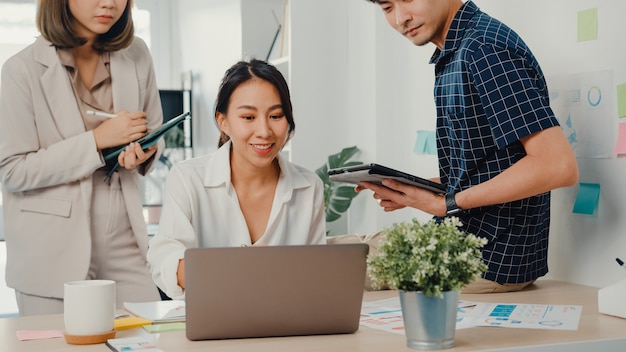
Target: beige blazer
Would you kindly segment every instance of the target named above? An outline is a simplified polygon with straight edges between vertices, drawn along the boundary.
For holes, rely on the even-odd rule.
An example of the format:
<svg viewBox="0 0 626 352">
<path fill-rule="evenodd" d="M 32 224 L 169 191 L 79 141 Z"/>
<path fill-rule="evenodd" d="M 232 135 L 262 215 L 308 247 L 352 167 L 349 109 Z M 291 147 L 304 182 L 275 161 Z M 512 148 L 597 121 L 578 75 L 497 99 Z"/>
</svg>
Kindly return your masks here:
<svg viewBox="0 0 626 352">
<path fill-rule="evenodd" d="M 38 38 L 34 43 L 8 60 L 2 68 L 0 99 L 0 180 L 2 187 L 7 256 L 6 279 L 7 285 L 25 293 L 49 297 L 63 297 L 63 282 L 85 279 L 89 268 L 91 253 L 90 214 L 93 172 L 104 165 L 101 153 L 97 151 L 92 131 L 86 132 L 66 70 L 60 63 L 54 47 L 44 39 Z M 162 113 L 151 56 L 144 42 L 137 37 L 130 47 L 110 54 L 114 110 L 143 111 L 147 112 L 149 129 L 156 129 L 162 123 Z M 144 174 L 153 166 L 151 162 L 135 170 L 119 169 L 122 190 L 131 223 L 139 248 L 144 257 L 147 249 L 147 231 L 142 212 L 138 172 Z M 156 157 L 150 160 L 156 161 L 165 145 L 161 139 Z"/>
</svg>

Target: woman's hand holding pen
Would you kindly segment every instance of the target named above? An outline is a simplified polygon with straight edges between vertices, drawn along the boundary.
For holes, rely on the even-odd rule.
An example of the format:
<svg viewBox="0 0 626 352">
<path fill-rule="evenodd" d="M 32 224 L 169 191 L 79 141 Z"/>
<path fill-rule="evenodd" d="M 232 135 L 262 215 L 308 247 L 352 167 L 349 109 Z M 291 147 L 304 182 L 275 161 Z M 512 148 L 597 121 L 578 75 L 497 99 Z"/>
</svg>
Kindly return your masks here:
<svg viewBox="0 0 626 352">
<path fill-rule="evenodd" d="M 116 113 L 114 118 L 109 118 L 104 121 L 97 127 L 93 131 L 96 144 L 98 150 L 128 144 L 144 136 L 148 130 L 145 113 L 140 111 L 138 112 L 130 112 L 123 110 Z"/>
</svg>

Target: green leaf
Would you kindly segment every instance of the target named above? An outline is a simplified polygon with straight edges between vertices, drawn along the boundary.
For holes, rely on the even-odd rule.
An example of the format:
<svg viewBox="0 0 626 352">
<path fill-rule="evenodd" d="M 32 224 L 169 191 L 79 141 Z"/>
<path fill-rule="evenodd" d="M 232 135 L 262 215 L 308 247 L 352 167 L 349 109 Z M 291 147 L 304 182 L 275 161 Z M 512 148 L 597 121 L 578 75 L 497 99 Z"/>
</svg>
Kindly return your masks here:
<svg viewBox="0 0 626 352">
<path fill-rule="evenodd" d="M 329 177 L 328 174 L 328 170 L 327 165 L 323 165 L 323 166 L 319 168 L 316 170 L 316 174 L 321 178 L 324 184 L 330 183 Z"/>
<path fill-rule="evenodd" d="M 330 180 L 328 174 L 329 169 L 339 168 L 353 166 L 362 164 L 362 162 L 349 160 L 359 152 L 359 149 L 355 146 L 342 149 L 339 153 L 330 155 L 326 164 L 319 167 L 315 172 L 322 181 L 324 185 L 324 202 L 326 210 L 326 222 L 330 222 L 335 221 L 341 217 L 348 209 L 351 204 L 352 199 L 356 197 L 359 193 L 354 191 L 354 186 L 341 183 L 337 183 Z"/>
<path fill-rule="evenodd" d="M 332 198 L 330 201 L 329 207 L 339 213 L 343 213 L 346 212 L 349 207 L 351 203 L 351 199 L 339 198 Z"/>
<path fill-rule="evenodd" d="M 333 194 L 335 197 L 353 199 L 358 193 L 354 190 L 354 186 L 339 186 L 337 187 L 336 187 Z"/>
<path fill-rule="evenodd" d="M 335 221 L 341 217 L 341 214 L 338 213 L 334 211 L 330 208 L 326 208 L 326 221 L 329 222 Z"/>
<path fill-rule="evenodd" d="M 328 156 L 328 164 L 329 168 L 337 168 L 346 166 L 346 162 L 351 158 L 359 151 L 357 147 L 353 146 L 354 147 L 345 148 L 339 153 Z M 359 164 L 361 163 L 356 163 Z"/>
</svg>

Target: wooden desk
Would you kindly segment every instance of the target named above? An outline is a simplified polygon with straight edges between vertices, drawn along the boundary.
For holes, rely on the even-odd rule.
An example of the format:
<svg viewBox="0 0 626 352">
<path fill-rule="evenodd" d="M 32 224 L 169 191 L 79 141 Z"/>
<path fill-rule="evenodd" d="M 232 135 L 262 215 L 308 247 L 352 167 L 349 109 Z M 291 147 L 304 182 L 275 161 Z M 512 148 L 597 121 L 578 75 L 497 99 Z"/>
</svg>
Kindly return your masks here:
<svg viewBox="0 0 626 352">
<path fill-rule="evenodd" d="M 549 280 L 540 280 L 524 292 L 480 295 L 461 295 L 461 300 L 506 303 L 566 304 L 583 306 L 582 316 L 577 331 L 553 331 L 534 329 L 518 329 L 487 327 L 479 327 L 457 330 L 455 340 L 455 347 L 445 351 L 465 351 L 502 349 L 529 350 L 535 351 L 564 350 L 604 350 L 603 346 L 611 345 L 611 350 L 626 350 L 626 320 L 598 313 L 597 298 L 597 288 Z M 335 335 L 207 341 L 187 341 L 184 331 L 168 332 L 152 335 L 158 337 L 158 347 L 166 352 L 195 351 L 374 351 L 413 351 L 406 347 L 406 340 L 404 335 L 390 333 L 362 326 L 355 334 Z M 29 351 L 110 351 L 104 344 L 84 346 L 67 345 L 63 339 L 56 339 L 29 341 L 17 341 L 16 330 L 36 330 L 63 329 L 63 315 L 48 315 L 32 317 L 8 318 L 0 319 L 0 342 L 2 350 L 14 352 Z M 374 300 L 392 297 L 396 291 L 366 292 L 364 300 Z M 142 329 L 135 329 L 118 332 L 117 337 L 125 337 L 140 334 L 150 335 Z"/>
</svg>

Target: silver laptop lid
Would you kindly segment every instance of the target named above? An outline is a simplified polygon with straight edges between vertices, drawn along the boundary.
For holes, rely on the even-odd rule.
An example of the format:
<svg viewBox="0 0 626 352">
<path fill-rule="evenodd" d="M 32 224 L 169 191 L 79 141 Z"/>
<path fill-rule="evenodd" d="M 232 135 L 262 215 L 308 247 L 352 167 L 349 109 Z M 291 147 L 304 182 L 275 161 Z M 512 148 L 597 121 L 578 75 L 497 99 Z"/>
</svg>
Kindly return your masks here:
<svg viewBox="0 0 626 352">
<path fill-rule="evenodd" d="M 367 243 L 326 245 L 207 248 L 188 249 L 185 254 L 186 335 L 189 340 L 280 336 L 350 333 L 358 330 L 366 270 Z"/>
</svg>

